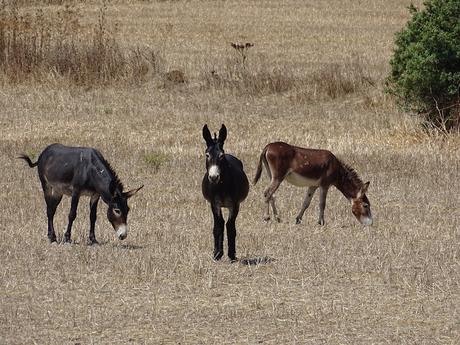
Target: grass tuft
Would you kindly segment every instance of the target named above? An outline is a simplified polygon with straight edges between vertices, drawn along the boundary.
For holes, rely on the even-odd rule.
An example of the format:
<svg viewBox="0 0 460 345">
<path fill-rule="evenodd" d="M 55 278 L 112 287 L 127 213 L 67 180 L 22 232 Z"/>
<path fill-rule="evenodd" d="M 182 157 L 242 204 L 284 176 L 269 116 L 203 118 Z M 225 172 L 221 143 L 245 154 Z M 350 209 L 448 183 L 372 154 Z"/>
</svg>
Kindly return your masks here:
<svg viewBox="0 0 460 345">
<path fill-rule="evenodd" d="M 314 89 L 320 94 L 333 99 L 349 94 L 354 93 L 368 86 L 375 86 L 375 82 L 362 59 L 356 58 L 353 59 L 340 64 L 338 63 L 326 64 L 318 71 L 314 73 L 310 78 L 310 82 L 314 85 Z"/>
<path fill-rule="evenodd" d="M 219 69 L 214 69 L 204 74 L 204 89 L 227 89 L 242 95 L 246 95 L 261 96 L 265 95 L 285 92 L 290 90 L 296 86 L 297 81 L 290 71 L 285 68 L 276 66 L 272 67 L 265 64 L 260 64 L 247 66 L 239 61 L 228 60 L 226 64 Z"/>
<path fill-rule="evenodd" d="M 157 173 L 162 165 L 169 160 L 168 156 L 166 154 L 157 152 L 151 152 L 153 153 L 148 153 L 144 155 L 144 161 L 148 166 L 152 167 L 155 173 Z"/>
<path fill-rule="evenodd" d="M 226 89 L 241 95 L 263 96 L 270 94 L 276 94 L 291 91 L 295 94 L 296 101 L 305 101 L 329 99 L 334 99 L 375 86 L 376 82 L 371 74 L 367 64 L 360 58 L 351 59 L 342 63 L 324 64 L 319 70 L 303 75 L 296 74 L 286 66 L 271 65 L 259 57 L 255 56 L 252 63 L 245 54 L 243 59 L 238 56 L 236 60 L 228 59 L 226 64 L 218 69 L 216 68 L 204 74 L 204 89 L 212 88 L 221 90 Z"/>
</svg>

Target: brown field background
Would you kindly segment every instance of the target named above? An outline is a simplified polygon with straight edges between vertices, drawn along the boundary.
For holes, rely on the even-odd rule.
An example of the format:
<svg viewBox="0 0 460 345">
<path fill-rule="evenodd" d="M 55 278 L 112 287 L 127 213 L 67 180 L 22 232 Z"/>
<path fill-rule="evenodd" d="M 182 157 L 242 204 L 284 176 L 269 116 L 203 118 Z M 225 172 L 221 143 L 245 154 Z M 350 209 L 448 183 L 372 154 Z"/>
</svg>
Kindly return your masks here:
<svg viewBox="0 0 460 345">
<path fill-rule="evenodd" d="M 383 91 L 395 34 L 410 17 L 406 8 L 412 1 L 299 1 L 120 1 L 109 2 L 104 14 L 122 50 L 137 47 L 157 53 L 157 66 L 146 71 L 142 82 L 113 82 L 102 85 L 78 85 L 51 71 L 16 83 L 2 75 L 0 94 L 0 162 L 2 169 L 0 196 L 0 344 L 460 344 L 460 135 L 423 131 L 417 119 L 400 111 Z M 218 263 L 212 261 L 212 215 L 201 194 L 201 179 L 204 173 L 204 143 L 200 131 L 205 122 L 216 132 L 223 122 L 229 128 L 226 151 L 241 158 L 249 178 L 253 177 L 260 152 L 266 143 L 280 139 L 299 146 L 329 149 L 355 168 L 364 181 L 371 181 L 368 194 L 374 215 L 374 226 L 363 228 L 353 217 L 347 201 L 335 188 L 328 195 L 324 228 L 317 225 L 318 195 L 314 198 L 300 226 L 293 223 L 306 191 L 283 183 L 276 196 L 283 223 L 264 223 L 262 193 L 269 180 L 265 174 L 244 202 L 237 223 L 237 256 L 251 260 L 264 259 L 272 262 L 256 265 L 231 264 L 226 257 Z M 46 235 L 46 211 L 36 171 L 15 158 L 20 152 L 37 155 L 50 143 L 98 147 L 116 170 L 128 189 L 145 183 L 145 188 L 131 200 L 130 232 L 126 241 L 117 241 L 105 216 L 106 206 L 100 202 L 95 235 L 102 244 L 93 248 L 86 245 L 89 222 L 88 198 L 81 199 L 70 245 L 49 244 Z M 102 3 L 70 1 L 78 16 L 83 33 L 97 21 Z M 32 13 L 41 7 L 45 16 L 53 17 L 66 1 L 20 1 L 19 12 Z M 70 205 L 69 198 L 64 198 L 54 219 L 58 238 L 62 238 Z M 229 42 L 252 42 L 244 66 Z M 168 80 L 166 72 L 179 69 L 185 76 L 185 84 Z"/>
</svg>

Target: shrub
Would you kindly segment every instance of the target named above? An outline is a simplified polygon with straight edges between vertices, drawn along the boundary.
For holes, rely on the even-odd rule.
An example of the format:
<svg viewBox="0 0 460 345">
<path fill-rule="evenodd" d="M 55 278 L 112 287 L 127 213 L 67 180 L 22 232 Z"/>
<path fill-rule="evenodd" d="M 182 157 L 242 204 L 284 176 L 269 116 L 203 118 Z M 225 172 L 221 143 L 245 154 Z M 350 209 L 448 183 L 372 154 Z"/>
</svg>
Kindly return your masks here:
<svg viewBox="0 0 460 345">
<path fill-rule="evenodd" d="M 152 152 L 150 153 L 146 153 L 144 156 L 144 161 L 148 166 L 152 167 L 155 173 L 159 172 L 160 167 L 169 160 L 169 158 L 166 154 L 158 152 Z"/>
<path fill-rule="evenodd" d="M 403 30 L 396 35 L 395 50 L 391 62 L 391 72 L 387 80 L 387 91 L 397 97 L 399 103 L 406 110 L 414 111 L 423 115 L 428 124 L 447 130 L 460 127 L 460 0 L 431 0 L 424 3 L 424 10 L 417 10 L 414 6 L 410 6 L 412 17 Z"/>
</svg>

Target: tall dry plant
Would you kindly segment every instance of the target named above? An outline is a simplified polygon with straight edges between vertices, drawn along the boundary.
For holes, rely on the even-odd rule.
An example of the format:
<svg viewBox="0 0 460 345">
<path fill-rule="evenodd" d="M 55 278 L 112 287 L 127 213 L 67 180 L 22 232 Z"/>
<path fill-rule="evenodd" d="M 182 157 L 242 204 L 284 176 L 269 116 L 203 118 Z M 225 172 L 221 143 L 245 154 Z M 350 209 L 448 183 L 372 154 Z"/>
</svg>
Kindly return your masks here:
<svg viewBox="0 0 460 345">
<path fill-rule="evenodd" d="M 269 63 L 261 62 L 262 58 L 256 54 L 249 60 L 247 51 L 255 45 L 252 43 L 231 43 L 230 45 L 233 49 L 232 53 L 227 57 L 223 65 L 220 66 L 204 73 L 204 89 L 213 89 L 229 90 L 234 93 L 244 95 L 260 96 L 269 94 L 280 93 L 288 91 L 295 87 L 296 81 L 293 75 L 287 68 L 280 66 L 271 66 Z"/>
<path fill-rule="evenodd" d="M 361 57 L 354 57 L 340 63 L 324 64 L 318 70 L 302 75 L 294 73 L 292 69 L 287 66 L 274 65 L 257 55 L 253 55 L 250 60 L 246 53 L 243 60 L 240 56 L 244 48 L 238 50 L 232 45 L 238 54 L 237 59 L 228 58 L 222 66 L 216 67 L 209 72 L 204 73 L 204 88 L 226 89 L 238 94 L 257 96 L 288 92 L 293 92 L 295 100 L 300 102 L 313 100 L 334 99 L 348 95 L 376 85 L 376 79 L 371 73 L 367 63 Z"/>
<path fill-rule="evenodd" d="M 355 57 L 341 63 L 333 63 L 322 66 L 319 70 L 315 72 L 308 78 L 310 83 L 314 85 L 315 92 L 333 99 L 337 98 L 341 96 L 356 92 L 368 86 L 375 86 L 375 82 L 368 69 L 365 62 L 359 57 Z"/>
<path fill-rule="evenodd" d="M 91 0 L 2 0 L 2 5 L 5 4 L 23 7 L 32 6 L 53 5 L 68 5 L 78 3 L 86 3 L 90 1 Z"/>
<path fill-rule="evenodd" d="M 106 18 L 107 7 L 105 3 L 99 10 L 98 22 L 88 29 L 83 27 L 81 23 L 81 16 L 77 9 L 68 5 L 53 15 L 45 16 L 43 10 L 39 8 L 34 14 L 24 14 L 17 5 L 5 5 L 0 10 L 0 72 L 4 77 L 4 81 L 16 83 L 31 79 L 36 81 L 47 80 L 50 74 L 64 78 L 75 84 L 82 85 L 103 85 L 115 82 L 139 83 L 144 81 L 149 72 L 157 73 L 158 69 L 158 61 L 157 54 L 150 49 L 139 47 L 125 48 L 120 45 Z"/>
</svg>

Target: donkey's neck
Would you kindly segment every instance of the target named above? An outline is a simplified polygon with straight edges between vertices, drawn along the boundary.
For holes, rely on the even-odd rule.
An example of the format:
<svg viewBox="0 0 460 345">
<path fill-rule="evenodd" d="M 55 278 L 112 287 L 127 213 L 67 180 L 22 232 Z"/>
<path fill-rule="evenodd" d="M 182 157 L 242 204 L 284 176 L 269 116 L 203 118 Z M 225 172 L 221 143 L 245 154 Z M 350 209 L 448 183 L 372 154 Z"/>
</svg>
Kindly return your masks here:
<svg viewBox="0 0 460 345">
<path fill-rule="evenodd" d="M 342 163 L 341 163 L 340 167 L 338 171 L 338 176 L 336 184 L 337 189 L 339 189 L 346 198 L 350 200 L 351 199 L 356 198 L 363 184 L 354 170 Z"/>
<path fill-rule="evenodd" d="M 222 163 L 221 170 L 220 175 L 221 173 L 221 184 L 225 185 L 227 184 L 231 184 L 232 182 L 232 174 L 234 173 L 226 157 Z"/>
<path fill-rule="evenodd" d="M 120 189 L 120 184 L 118 179 L 116 175 L 109 169 L 101 164 L 97 164 L 95 167 L 96 171 L 96 177 L 93 183 L 93 186 L 95 190 L 101 197 L 103 201 L 107 204 L 109 204 L 113 197 L 116 191 L 122 192 L 122 186 Z"/>
<path fill-rule="evenodd" d="M 107 204 L 109 204 L 112 200 L 114 196 L 119 190 L 119 189 L 117 186 L 114 190 L 114 192 L 111 192 L 110 189 L 111 182 L 110 181 L 107 185 L 102 188 L 99 189 L 98 192 L 100 195 L 103 201 Z"/>
</svg>

